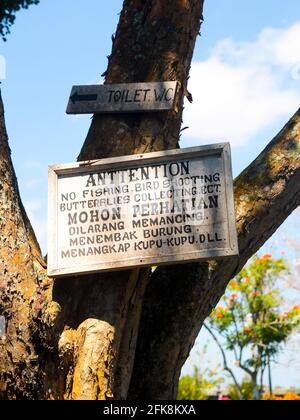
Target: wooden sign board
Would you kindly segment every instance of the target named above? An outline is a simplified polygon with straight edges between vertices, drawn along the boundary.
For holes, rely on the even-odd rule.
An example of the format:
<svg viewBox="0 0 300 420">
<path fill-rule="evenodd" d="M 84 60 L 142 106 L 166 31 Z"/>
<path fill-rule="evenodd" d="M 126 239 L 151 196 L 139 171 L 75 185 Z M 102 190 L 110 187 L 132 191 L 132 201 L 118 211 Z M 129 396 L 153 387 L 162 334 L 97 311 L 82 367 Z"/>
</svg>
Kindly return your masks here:
<svg viewBox="0 0 300 420">
<path fill-rule="evenodd" d="M 235 220 L 230 152 L 230 144 L 219 144 L 213 146 L 184 149 L 138 155 L 49 167 L 49 240 L 48 275 L 56 277 L 163 264 L 172 264 L 228 257 L 238 254 L 238 247 Z"/>
<path fill-rule="evenodd" d="M 67 109 L 67 114 L 80 114 L 117 113 L 167 111 L 173 109 L 177 86 L 177 82 L 159 82 L 157 83 L 142 83 L 120 84 L 95 85 L 87 86 L 74 86 L 72 89 Z"/>
</svg>

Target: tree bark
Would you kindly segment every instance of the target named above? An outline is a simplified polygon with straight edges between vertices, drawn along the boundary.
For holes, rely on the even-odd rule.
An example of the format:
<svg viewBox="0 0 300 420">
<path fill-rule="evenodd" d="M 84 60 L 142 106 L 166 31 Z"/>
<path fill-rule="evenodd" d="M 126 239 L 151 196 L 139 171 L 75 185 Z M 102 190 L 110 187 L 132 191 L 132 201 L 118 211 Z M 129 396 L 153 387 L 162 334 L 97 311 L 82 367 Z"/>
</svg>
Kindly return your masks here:
<svg viewBox="0 0 300 420">
<path fill-rule="evenodd" d="M 300 109 L 258 157 L 235 181 L 235 202 L 240 256 L 236 258 L 214 262 L 173 267 L 162 267 L 156 270 L 150 281 L 145 297 L 132 382 L 130 392 L 130 399 L 172 399 L 176 397 L 178 380 L 183 365 L 205 320 L 222 296 L 228 283 L 241 269 L 250 257 L 255 254 L 300 203 Z"/>
<path fill-rule="evenodd" d="M 79 157 L 79 161 L 167 149 L 177 147 L 182 118 L 183 100 L 196 38 L 200 28 L 202 13 L 203 1 L 195 0 L 177 0 L 135 1 L 127 0 L 124 4 L 106 75 L 106 83 L 123 83 L 130 82 L 178 80 L 180 85 L 174 110 L 164 114 L 158 113 L 134 115 L 95 116 L 86 140 Z M 56 281 L 54 288 L 54 299 L 63 309 L 63 314 L 60 318 L 59 336 L 66 327 L 72 328 L 72 339 L 79 354 L 67 368 L 75 382 L 70 384 L 71 394 L 64 397 L 91 399 L 126 398 L 130 380 L 143 298 L 149 275 L 149 270 L 134 270 L 121 273 L 103 274 L 85 278 Z M 95 364 L 89 359 L 93 354 L 92 348 L 96 335 L 99 345 L 106 341 L 103 352 L 108 355 L 106 362 L 99 356 Z M 101 323 L 93 324 L 92 338 L 89 337 L 90 331 L 84 323 L 91 318 L 105 320 L 105 324 Z M 75 322 L 74 317 L 78 316 L 78 301 L 84 302 L 84 307 L 79 310 L 84 313 Z M 85 376 L 85 369 L 89 369 L 93 364 L 92 375 Z M 86 392 L 86 383 L 92 383 L 90 391 Z M 54 398 L 62 398 L 61 390 Z M 104 307 L 98 304 L 103 301 L 107 303 Z M 78 334 L 81 342 L 78 350 Z M 71 345 L 67 339 L 65 346 Z M 52 382 L 51 389 L 56 387 Z M 110 379 L 102 381 L 103 377 Z"/>
<path fill-rule="evenodd" d="M 32 397 L 55 399 L 97 399 L 126 398 L 130 381 L 144 292 L 149 278 L 149 270 L 133 270 L 120 273 L 103 274 L 53 281 L 47 280 L 47 293 L 41 293 L 41 309 L 33 324 L 33 336 L 27 338 L 35 341 L 40 359 L 40 370 L 44 373 L 43 386 L 32 393 Z M 95 116 L 79 158 L 83 160 L 177 148 L 182 118 L 183 103 L 193 51 L 202 19 L 203 0 L 125 0 L 106 75 L 106 83 L 142 82 L 177 80 L 179 84 L 175 107 L 171 112 L 133 115 Z M 24 299 L 19 305 L 28 306 Z"/>
<path fill-rule="evenodd" d="M 6 336 L 0 339 L 0 399 L 5 396 L 12 398 L 30 398 L 35 394 L 34 389 L 39 386 L 42 380 L 38 367 L 39 363 L 39 357 L 31 340 L 31 328 L 32 314 L 38 310 L 39 298 L 40 291 L 43 286 L 43 280 L 40 274 L 45 265 L 40 256 L 40 250 L 20 198 L 15 174 L 12 165 L 4 119 L 4 110 L 0 91 L 0 271 L 0 314 L 6 318 Z"/>
<path fill-rule="evenodd" d="M 273 385 L 272 376 L 271 359 L 269 355 L 268 357 L 268 363 L 267 361 L 268 368 L 268 380 L 269 386 L 270 400 L 273 400 Z"/>
<path fill-rule="evenodd" d="M 236 181 L 236 204 L 241 258 L 222 261 L 156 269 L 149 284 L 150 270 L 136 270 L 57 280 L 48 279 L 45 272 L 46 267 L 20 199 L 10 156 L 1 104 L 0 121 L 0 269 L 0 315 L 4 314 L 7 320 L 7 336 L 0 343 L 0 398 L 19 399 L 126 399 L 131 381 L 129 398 L 148 399 L 175 398 L 179 374 L 204 320 L 224 292 L 227 282 L 276 229 L 299 203 L 299 112 L 263 153 Z M 171 112 L 136 115 L 95 116 L 79 158 L 83 160 L 170 149 L 178 147 L 182 117 L 183 104 L 193 50 L 202 18 L 203 0 L 125 0 L 106 75 L 106 83 L 179 80 L 179 88 L 175 108 Z M 138 351 L 135 351 L 139 332 Z"/>
</svg>

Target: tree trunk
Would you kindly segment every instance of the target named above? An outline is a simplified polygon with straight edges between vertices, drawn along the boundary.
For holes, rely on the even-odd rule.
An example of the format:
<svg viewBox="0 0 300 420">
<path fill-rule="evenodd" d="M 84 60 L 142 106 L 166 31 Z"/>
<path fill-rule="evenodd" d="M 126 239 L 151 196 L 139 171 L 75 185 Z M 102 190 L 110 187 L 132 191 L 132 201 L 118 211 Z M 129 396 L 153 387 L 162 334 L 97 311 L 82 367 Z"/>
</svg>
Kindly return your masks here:
<svg viewBox="0 0 300 420">
<path fill-rule="evenodd" d="M 258 157 L 235 181 L 235 200 L 240 257 L 217 262 L 211 262 L 173 267 L 162 267 L 156 270 L 147 289 L 144 304 L 130 394 L 130 398 L 142 399 L 175 398 L 181 369 L 205 320 L 222 296 L 228 283 L 241 269 L 252 255 L 256 253 L 300 203 L 300 108 L 289 122 Z"/>
<path fill-rule="evenodd" d="M 31 398 L 76 399 L 97 399 L 126 398 L 130 381 L 144 292 L 149 279 L 150 270 L 132 270 L 119 273 L 102 274 L 52 281 L 47 279 L 47 293 L 40 293 L 40 311 L 32 320 L 32 330 L 28 337 L 28 342 L 33 342 L 40 359 L 39 370 L 44 373 L 42 383 L 32 391 Z M 79 159 L 84 160 L 177 148 L 182 118 L 183 102 L 196 38 L 199 32 L 202 18 L 203 0 L 125 0 L 106 76 L 106 82 L 111 83 L 178 80 L 179 88 L 174 109 L 167 113 L 159 113 L 128 115 L 95 116 Z M 15 389 L 7 387 L 6 397 L 12 398 L 15 394 Z M 17 305 L 29 307 L 24 299 Z M 0 362 L 5 372 L 4 361 L 1 357 Z M 10 334 L 13 343 L 15 338 Z"/>
<path fill-rule="evenodd" d="M 0 398 L 6 396 L 12 398 L 30 398 L 34 393 L 33 388 L 40 386 L 42 379 L 39 373 L 39 358 L 31 338 L 31 322 L 34 315 L 39 309 L 39 302 L 40 292 L 43 285 L 43 279 L 40 275 L 44 268 L 44 263 L 40 256 L 40 250 L 20 199 L 16 178 L 12 165 L 4 121 L 4 110 L 0 91 L 0 271 L 0 315 L 4 316 L 6 321 L 6 336 L 0 339 Z"/>
<path fill-rule="evenodd" d="M 251 380 L 253 388 L 254 400 L 259 400 L 261 399 L 261 395 L 259 389 L 257 381 L 257 373 L 255 373 L 251 375 Z"/>
<path fill-rule="evenodd" d="M 273 387 L 272 376 L 271 359 L 269 355 L 268 357 L 268 363 L 267 361 L 268 369 L 268 378 L 269 386 L 270 400 L 273 400 Z"/>
<path fill-rule="evenodd" d="M 236 181 L 237 221 L 241 254 L 239 259 L 163 268 L 159 268 L 150 279 L 150 270 L 145 269 L 56 280 L 48 279 L 45 272 L 45 265 L 20 199 L 9 153 L 2 106 L 1 105 L 0 146 L 0 264 L 0 315 L 5 315 L 7 322 L 6 340 L 0 341 L 0 398 L 83 399 L 123 399 L 128 398 L 149 399 L 175 398 L 179 374 L 204 320 L 223 293 L 229 280 L 277 228 L 299 203 L 299 166 L 300 122 L 299 113 L 268 147 L 265 151 Z M 178 80 L 180 85 L 174 110 L 166 113 L 102 116 L 95 116 L 79 158 L 83 160 L 170 149 L 178 147 L 184 99 L 192 55 L 202 16 L 203 0 L 125 0 L 106 76 L 106 83 Z"/>
</svg>

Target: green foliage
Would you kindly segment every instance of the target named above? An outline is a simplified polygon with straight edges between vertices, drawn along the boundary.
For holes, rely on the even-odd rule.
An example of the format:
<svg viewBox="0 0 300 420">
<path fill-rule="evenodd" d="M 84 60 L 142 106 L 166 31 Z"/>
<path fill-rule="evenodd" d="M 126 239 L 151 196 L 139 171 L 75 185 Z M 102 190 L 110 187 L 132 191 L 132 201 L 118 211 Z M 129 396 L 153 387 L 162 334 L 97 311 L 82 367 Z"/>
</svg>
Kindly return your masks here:
<svg viewBox="0 0 300 420">
<path fill-rule="evenodd" d="M 283 259 L 273 259 L 271 255 L 266 255 L 260 258 L 254 257 L 249 264 L 230 283 L 226 293 L 221 303 L 212 313 L 210 317 L 210 327 L 223 337 L 227 350 L 233 351 L 236 359 L 236 365 L 249 374 L 253 385 L 258 389 L 257 382 L 259 374 L 263 375 L 266 369 L 290 336 L 300 324 L 300 306 L 295 306 L 288 311 L 283 311 L 283 299 L 276 285 L 278 278 L 287 274 L 287 267 Z"/>
<path fill-rule="evenodd" d="M 213 369 L 210 368 L 209 361 L 207 365 L 206 359 L 208 348 L 206 344 L 197 354 L 198 358 L 198 365 L 201 366 L 206 365 L 206 368 L 202 370 L 198 367 L 195 366 L 193 375 L 188 375 L 181 377 L 179 382 L 178 395 L 177 400 L 207 400 L 209 396 L 213 393 L 218 393 L 217 389 L 220 384 L 224 382 L 223 378 L 219 377 L 219 371 L 218 367 Z"/>
<path fill-rule="evenodd" d="M 217 386 L 223 382 L 223 379 L 218 379 L 217 374 L 213 371 L 207 369 L 202 374 L 198 368 L 194 368 L 194 374 L 191 376 L 187 375 L 182 377 L 179 382 L 178 395 L 177 400 L 207 400 L 209 396 L 217 387 Z"/>
<path fill-rule="evenodd" d="M 200 378 L 195 374 L 192 376 L 184 376 L 180 379 L 177 400 L 207 400 L 207 395 L 206 389 L 207 383 L 204 384 L 201 378 Z"/>
<path fill-rule="evenodd" d="M 1 0 L 0 5 L 0 36 L 6 41 L 6 35 L 10 33 L 10 26 L 15 22 L 15 16 L 16 12 L 23 8 L 27 9 L 30 5 L 39 3 L 39 0 Z"/>
<path fill-rule="evenodd" d="M 240 386 L 243 399 L 244 400 L 248 401 L 250 400 L 254 400 L 254 398 L 253 385 L 251 381 L 247 379 L 245 379 Z M 230 384 L 227 389 L 227 393 L 231 400 L 240 400 L 240 393 L 235 384 Z"/>
</svg>

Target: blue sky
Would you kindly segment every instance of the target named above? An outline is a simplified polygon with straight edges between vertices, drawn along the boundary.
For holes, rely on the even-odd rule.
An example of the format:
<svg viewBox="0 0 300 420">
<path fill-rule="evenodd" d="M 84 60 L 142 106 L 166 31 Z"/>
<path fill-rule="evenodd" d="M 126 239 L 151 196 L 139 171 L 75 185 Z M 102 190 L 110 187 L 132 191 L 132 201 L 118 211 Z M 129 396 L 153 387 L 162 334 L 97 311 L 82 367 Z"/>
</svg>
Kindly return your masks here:
<svg viewBox="0 0 300 420">
<path fill-rule="evenodd" d="M 65 111 L 72 84 L 88 84 L 100 81 L 107 64 L 106 56 L 111 52 L 111 36 L 115 31 L 122 0 L 101 1 L 97 0 L 41 0 L 40 5 L 19 13 L 7 43 L 0 42 L 0 77 L 4 78 L 4 64 L 6 63 L 6 78 L 2 82 L 2 92 L 5 103 L 7 124 L 14 161 L 22 196 L 44 250 L 46 253 L 47 183 L 47 165 L 75 161 L 90 124 L 90 116 L 66 116 Z M 206 0 L 202 36 L 198 38 L 191 75 L 190 89 L 194 97 L 193 105 L 186 104 L 184 124 L 190 127 L 183 133 L 182 146 L 198 145 L 230 140 L 233 150 L 233 164 L 235 176 L 251 162 L 279 130 L 300 105 L 300 2 L 296 0 L 268 0 Z M 299 215 L 293 215 L 264 248 L 281 247 L 284 237 L 297 241 L 294 228 L 299 222 Z M 282 369 L 276 375 L 277 382 L 286 385 L 300 385 L 300 373 L 296 374 L 293 369 Z M 293 249 L 293 258 L 297 259 L 300 254 Z M 289 361 L 285 357 L 281 363 Z"/>
</svg>

